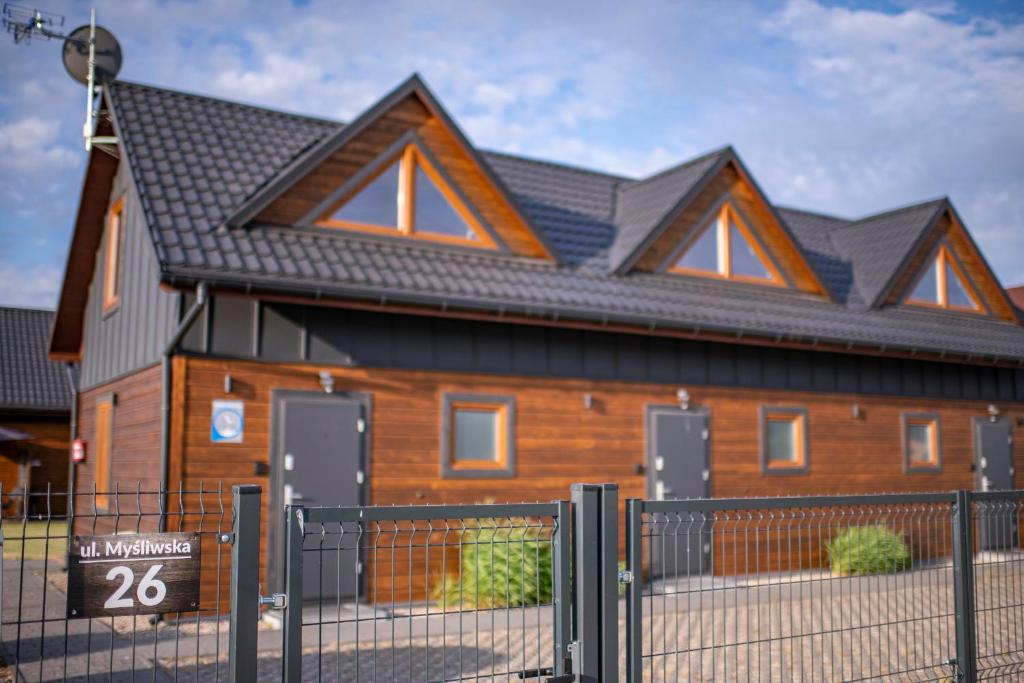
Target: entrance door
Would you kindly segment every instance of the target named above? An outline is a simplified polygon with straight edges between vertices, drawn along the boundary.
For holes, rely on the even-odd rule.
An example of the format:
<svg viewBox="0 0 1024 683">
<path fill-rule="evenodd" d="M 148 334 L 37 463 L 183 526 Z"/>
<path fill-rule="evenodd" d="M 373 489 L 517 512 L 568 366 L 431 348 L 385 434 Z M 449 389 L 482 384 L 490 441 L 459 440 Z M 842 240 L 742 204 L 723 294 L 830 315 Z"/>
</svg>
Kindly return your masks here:
<svg viewBox="0 0 1024 683">
<path fill-rule="evenodd" d="M 310 507 L 331 506 L 357 506 L 362 503 L 363 435 L 365 428 L 365 410 L 362 402 L 347 396 L 296 392 L 274 392 L 274 448 L 272 468 L 276 481 L 272 483 L 271 505 L 278 520 L 283 519 L 282 508 L 290 503 Z M 322 598 L 351 597 L 357 595 L 358 559 L 354 533 L 339 534 L 341 528 L 327 528 L 325 535 L 308 535 L 304 547 L 315 552 L 305 552 L 303 558 L 303 592 L 305 596 Z M 283 585 L 284 537 L 280 526 L 273 547 L 281 549 L 274 561 L 276 585 Z"/>
<path fill-rule="evenodd" d="M 707 413 L 699 410 L 682 410 L 676 407 L 650 407 L 648 413 L 648 467 L 651 497 L 660 500 L 710 497 L 708 444 L 709 440 L 709 422 Z M 666 520 L 664 528 L 655 529 L 655 574 L 668 576 L 697 574 L 710 569 L 711 521 L 699 518 Z"/>
<path fill-rule="evenodd" d="M 992 422 L 987 418 L 978 417 L 974 419 L 975 462 L 978 475 L 977 488 L 981 491 L 1009 490 L 1013 488 L 1014 480 L 1012 437 L 1011 427 L 1008 420 L 1002 419 Z M 990 517 L 983 517 L 979 524 L 980 544 L 983 549 L 1000 549 L 1016 547 L 1018 535 L 1017 515 L 997 514 Z"/>
</svg>

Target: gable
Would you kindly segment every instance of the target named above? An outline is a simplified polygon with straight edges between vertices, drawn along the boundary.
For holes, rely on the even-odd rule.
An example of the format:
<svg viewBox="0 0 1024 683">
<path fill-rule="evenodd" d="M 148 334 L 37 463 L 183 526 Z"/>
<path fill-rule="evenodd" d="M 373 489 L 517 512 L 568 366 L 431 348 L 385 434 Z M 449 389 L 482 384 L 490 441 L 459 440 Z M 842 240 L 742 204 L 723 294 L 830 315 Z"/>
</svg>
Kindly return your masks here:
<svg viewBox="0 0 1024 683">
<path fill-rule="evenodd" d="M 513 254 L 554 261 L 554 256 L 539 233 L 528 222 L 505 189 L 419 80 L 414 77 L 349 126 L 325 140 L 301 158 L 261 195 L 249 203 L 260 207 L 255 213 L 242 209 L 228 222 L 248 222 L 290 226 L 309 224 L 316 221 L 316 211 L 340 188 L 356 179 L 365 168 L 393 148 L 404 136 L 413 135 L 424 152 L 429 155 L 436 169 L 444 173 L 450 186 L 458 189 L 481 220 Z"/>
<path fill-rule="evenodd" d="M 668 272 L 720 278 L 766 284 L 785 285 L 784 281 L 759 240 L 730 201 L 726 200 L 719 204 L 699 229 L 692 233 L 689 241 L 683 244 L 680 250 L 670 258 Z"/>
<path fill-rule="evenodd" d="M 1004 291 L 961 222 L 952 210 L 947 206 L 907 259 L 884 300 L 886 304 L 909 303 L 929 303 L 921 298 L 922 292 L 918 286 L 928 287 L 927 280 L 933 267 L 936 286 L 941 286 L 949 277 L 948 265 L 955 277 L 954 282 L 960 282 L 968 297 L 974 300 L 976 307 L 951 306 L 959 310 L 975 310 L 980 313 L 986 313 L 1014 322 L 1019 322 L 1016 314 Z"/>
<path fill-rule="evenodd" d="M 672 216 L 662 232 L 634 261 L 633 269 L 646 272 L 664 272 L 673 268 L 681 250 L 716 214 L 724 202 L 728 202 L 742 219 L 754 242 L 764 252 L 760 257 L 767 266 L 774 267 L 780 282 L 801 291 L 825 295 L 826 290 L 808 264 L 798 245 L 749 177 L 733 158 L 718 170 L 676 214 Z"/>
</svg>

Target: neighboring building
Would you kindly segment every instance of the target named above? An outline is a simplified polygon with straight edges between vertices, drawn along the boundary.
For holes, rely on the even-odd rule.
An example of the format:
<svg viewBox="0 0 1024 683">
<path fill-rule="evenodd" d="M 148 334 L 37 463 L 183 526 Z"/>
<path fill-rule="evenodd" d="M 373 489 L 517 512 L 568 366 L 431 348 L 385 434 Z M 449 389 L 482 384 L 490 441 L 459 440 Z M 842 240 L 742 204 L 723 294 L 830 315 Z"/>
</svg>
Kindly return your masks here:
<svg viewBox="0 0 1024 683">
<path fill-rule="evenodd" d="M 1011 300 L 1017 307 L 1020 311 L 1024 311 L 1024 285 L 1019 285 L 1019 286 L 1007 288 L 1007 292 Z"/>
<path fill-rule="evenodd" d="M 744 496 L 1013 486 L 1014 464 L 1024 463 L 1024 440 L 1011 438 L 1024 415 L 1024 326 L 949 200 L 939 199 L 853 221 L 771 205 L 732 148 L 715 151 L 647 178 L 637 179 L 475 149 L 420 80 L 415 76 L 347 125 L 125 82 L 105 88 L 103 135 L 117 135 L 117 153 L 91 152 L 50 348 L 53 359 L 81 361 L 80 428 L 90 456 L 79 469 L 79 486 L 198 487 L 199 482 L 262 483 L 273 511 L 288 499 L 317 504 L 563 499 L 573 481 L 617 481 L 623 496 Z M 280 542 L 279 514 L 267 515 L 273 544 Z"/>
<path fill-rule="evenodd" d="M 0 307 L 0 478 L 5 516 L 22 513 L 25 491 L 32 493 L 27 511 L 31 514 L 45 514 L 47 510 L 47 491 L 51 491 L 50 513 L 63 514 L 65 509 L 69 466 L 70 417 L 72 392 L 68 369 L 63 363 L 53 362 L 47 356 L 48 337 L 54 314 L 52 310 Z"/>
</svg>

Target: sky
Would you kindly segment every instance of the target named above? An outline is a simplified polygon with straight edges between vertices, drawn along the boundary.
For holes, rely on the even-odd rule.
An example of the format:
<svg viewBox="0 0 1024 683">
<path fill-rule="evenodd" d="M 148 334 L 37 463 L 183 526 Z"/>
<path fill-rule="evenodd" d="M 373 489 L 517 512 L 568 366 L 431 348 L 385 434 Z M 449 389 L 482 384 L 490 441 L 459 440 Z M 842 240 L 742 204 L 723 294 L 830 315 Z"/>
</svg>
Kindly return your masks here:
<svg viewBox="0 0 1024 683">
<path fill-rule="evenodd" d="M 952 0 L 817 0 L 669 2 L 639 1 L 378 2 L 331 0 L 257 2 L 245 0 L 157 1 L 96 0 L 98 22 L 117 34 L 125 56 L 120 78 L 348 121 L 415 71 L 421 74 L 475 145 L 639 177 L 725 144 L 732 144 L 773 202 L 852 218 L 948 194 L 1004 286 L 1024 283 L 1024 3 L 1014 0 L 959 2 Z M 59 42 L 20 44 L 0 35 L 0 305 L 55 306 L 86 163 L 81 137 L 86 92 L 63 71 Z M 67 30 L 88 21 L 89 3 L 38 0 L 37 8 L 65 15 Z"/>
</svg>

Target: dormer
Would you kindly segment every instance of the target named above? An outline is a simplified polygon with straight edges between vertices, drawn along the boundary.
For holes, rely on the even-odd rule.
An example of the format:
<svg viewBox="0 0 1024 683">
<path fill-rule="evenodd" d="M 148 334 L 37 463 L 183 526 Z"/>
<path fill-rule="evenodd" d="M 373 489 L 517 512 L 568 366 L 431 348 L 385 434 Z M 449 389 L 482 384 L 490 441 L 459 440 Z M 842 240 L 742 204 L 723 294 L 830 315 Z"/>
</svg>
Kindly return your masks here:
<svg viewBox="0 0 1024 683">
<path fill-rule="evenodd" d="M 468 140 L 419 77 L 413 76 L 353 121 L 308 149 L 224 221 L 231 228 L 257 224 L 303 228 L 328 228 L 381 237 L 485 249 L 554 262 L 556 257 L 542 234 L 531 223 L 502 182 Z"/>
<path fill-rule="evenodd" d="M 829 293 L 809 263 L 800 246 L 730 147 L 650 177 L 628 184 L 620 189 L 616 220 L 619 232 L 611 253 L 613 269 L 619 274 L 634 272 L 661 273 L 672 277 L 705 278 L 792 289 L 829 298 Z"/>
<path fill-rule="evenodd" d="M 971 312 L 983 312 L 984 308 L 964 272 L 963 267 L 952 253 L 947 245 L 942 243 L 930 263 L 919 276 L 905 300 L 908 304 L 936 307 Z"/>
</svg>

